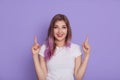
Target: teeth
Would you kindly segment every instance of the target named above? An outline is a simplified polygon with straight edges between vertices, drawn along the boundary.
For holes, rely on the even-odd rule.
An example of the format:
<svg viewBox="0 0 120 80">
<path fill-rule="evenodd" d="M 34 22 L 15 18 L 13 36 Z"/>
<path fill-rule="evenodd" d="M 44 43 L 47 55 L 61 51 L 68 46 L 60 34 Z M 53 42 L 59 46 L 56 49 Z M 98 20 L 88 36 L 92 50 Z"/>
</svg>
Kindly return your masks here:
<svg viewBox="0 0 120 80">
<path fill-rule="evenodd" d="M 62 37 L 64 35 L 62 34 L 58 34 L 58 37 Z"/>
</svg>

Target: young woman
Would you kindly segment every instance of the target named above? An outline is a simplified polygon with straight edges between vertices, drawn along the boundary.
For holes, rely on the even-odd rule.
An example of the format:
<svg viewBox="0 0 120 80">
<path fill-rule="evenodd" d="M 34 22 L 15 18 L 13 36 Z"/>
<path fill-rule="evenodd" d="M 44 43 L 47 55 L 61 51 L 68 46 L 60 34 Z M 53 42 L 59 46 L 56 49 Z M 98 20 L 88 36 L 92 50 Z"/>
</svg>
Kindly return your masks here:
<svg viewBox="0 0 120 80">
<path fill-rule="evenodd" d="M 45 43 L 44 43 L 41 47 L 37 41 L 37 37 L 35 35 L 34 44 L 32 47 L 33 58 L 36 71 L 37 75 L 39 80 L 74 80 L 74 76 L 76 80 L 82 80 L 83 77 L 85 73 L 89 58 L 90 54 L 90 46 L 88 42 L 88 37 L 87 35 L 86 39 L 84 43 L 83 41 L 82 48 L 84 52 L 84 58 L 82 61 L 81 51 L 80 46 L 72 42 L 71 41 L 72 36 L 71 29 L 69 21 L 65 15 L 61 14 L 57 14 L 52 18 L 48 32 L 48 35 Z"/>
</svg>

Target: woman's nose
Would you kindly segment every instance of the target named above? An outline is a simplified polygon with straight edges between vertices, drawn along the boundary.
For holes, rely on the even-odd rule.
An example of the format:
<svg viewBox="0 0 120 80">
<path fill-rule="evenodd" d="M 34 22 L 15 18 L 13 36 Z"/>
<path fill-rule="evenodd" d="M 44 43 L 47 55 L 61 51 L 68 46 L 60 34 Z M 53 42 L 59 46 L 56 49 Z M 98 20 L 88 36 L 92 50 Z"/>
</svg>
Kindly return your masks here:
<svg viewBox="0 0 120 80">
<path fill-rule="evenodd" d="M 58 32 L 61 33 L 62 31 L 61 27 L 60 29 L 59 27 Z"/>
</svg>

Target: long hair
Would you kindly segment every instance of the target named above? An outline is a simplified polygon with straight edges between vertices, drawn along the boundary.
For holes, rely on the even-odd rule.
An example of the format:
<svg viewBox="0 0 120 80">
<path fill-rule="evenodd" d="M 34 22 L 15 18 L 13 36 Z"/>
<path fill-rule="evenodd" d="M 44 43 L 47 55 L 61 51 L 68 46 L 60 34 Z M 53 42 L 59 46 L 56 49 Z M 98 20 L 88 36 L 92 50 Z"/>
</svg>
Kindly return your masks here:
<svg viewBox="0 0 120 80">
<path fill-rule="evenodd" d="M 56 14 L 52 19 L 49 26 L 48 33 L 46 40 L 46 49 L 44 53 L 45 55 L 45 60 L 49 60 L 53 55 L 55 50 L 56 44 L 55 44 L 54 31 L 53 33 L 55 22 L 57 21 L 61 21 L 62 20 L 66 23 L 67 29 L 67 34 L 65 40 L 65 46 L 68 47 L 70 46 L 72 35 L 71 27 L 68 19 L 65 15 L 61 14 Z"/>
</svg>

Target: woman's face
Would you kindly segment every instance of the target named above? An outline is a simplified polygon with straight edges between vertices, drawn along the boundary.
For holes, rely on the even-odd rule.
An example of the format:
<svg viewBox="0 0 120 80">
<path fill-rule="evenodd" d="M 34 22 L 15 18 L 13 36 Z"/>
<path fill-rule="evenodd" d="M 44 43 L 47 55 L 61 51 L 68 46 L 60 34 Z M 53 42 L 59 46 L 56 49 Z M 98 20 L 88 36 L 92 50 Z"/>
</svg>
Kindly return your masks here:
<svg viewBox="0 0 120 80">
<path fill-rule="evenodd" d="M 54 33 L 55 40 L 60 41 L 65 41 L 67 33 L 67 28 L 66 23 L 62 20 L 58 21 L 56 21 L 54 25 L 54 31 L 53 29 Z"/>
</svg>

